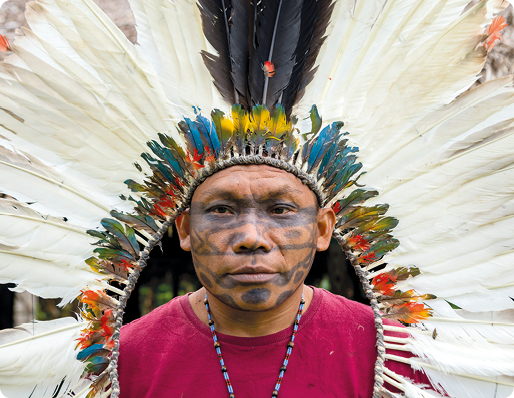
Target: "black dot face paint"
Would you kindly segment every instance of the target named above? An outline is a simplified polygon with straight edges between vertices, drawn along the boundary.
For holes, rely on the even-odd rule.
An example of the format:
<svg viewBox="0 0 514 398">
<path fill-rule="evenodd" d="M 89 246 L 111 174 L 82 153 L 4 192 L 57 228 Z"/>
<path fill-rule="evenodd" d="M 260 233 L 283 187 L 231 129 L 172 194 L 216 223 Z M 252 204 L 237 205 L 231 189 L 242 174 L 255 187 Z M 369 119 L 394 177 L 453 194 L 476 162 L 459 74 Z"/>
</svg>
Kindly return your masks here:
<svg viewBox="0 0 514 398">
<path fill-rule="evenodd" d="M 266 288 L 254 288 L 243 293 L 241 297 L 242 301 L 248 304 L 259 304 L 264 303 L 268 301 L 271 295 L 271 291 Z"/>
<path fill-rule="evenodd" d="M 302 284 L 311 267 L 317 247 L 317 209 L 314 195 L 305 186 L 306 192 L 293 186 L 298 182 L 293 175 L 293 184 L 283 184 L 283 179 L 264 181 L 268 184 L 263 189 L 252 180 L 244 181 L 252 187 L 250 195 L 241 184 L 234 189 L 226 188 L 221 184 L 205 190 L 200 194 L 195 193 L 190 209 L 190 246 L 196 271 L 202 284 L 211 294 L 230 307 L 248 311 L 261 311 L 277 307 L 290 297 Z"/>
<path fill-rule="evenodd" d="M 275 304 L 275 306 L 279 306 L 281 304 L 294 293 L 293 290 L 288 290 L 283 292 L 279 295 Z"/>
</svg>

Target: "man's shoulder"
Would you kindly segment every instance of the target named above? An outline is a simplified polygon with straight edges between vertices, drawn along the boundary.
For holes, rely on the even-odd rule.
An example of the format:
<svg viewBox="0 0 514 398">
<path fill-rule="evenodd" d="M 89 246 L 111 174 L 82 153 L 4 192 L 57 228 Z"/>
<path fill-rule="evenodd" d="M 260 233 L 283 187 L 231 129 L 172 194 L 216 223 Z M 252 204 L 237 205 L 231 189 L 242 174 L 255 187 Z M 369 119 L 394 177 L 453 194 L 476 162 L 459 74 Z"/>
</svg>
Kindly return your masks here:
<svg viewBox="0 0 514 398">
<path fill-rule="evenodd" d="M 365 321 L 373 318 L 373 311 L 369 306 L 330 292 L 320 288 L 314 288 L 315 294 L 319 294 L 321 297 L 321 305 L 320 309 L 325 316 L 335 316 L 349 318 L 357 321 Z"/>
<path fill-rule="evenodd" d="M 330 320 L 339 325 L 343 321 L 345 325 L 344 328 L 356 330 L 371 330 L 374 336 L 375 330 L 375 323 L 373 311 L 369 305 L 354 301 L 339 295 L 334 294 L 323 289 L 318 288 L 314 288 L 315 294 L 321 295 L 321 304 L 318 312 L 320 317 Z M 404 327 L 398 321 L 386 319 L 382 319 L 384 324 L 400 327 Z M 391 332 L 386 332 L 387 335 L 398 337 L 405 337 L 405 333 Z"/>
</svg>

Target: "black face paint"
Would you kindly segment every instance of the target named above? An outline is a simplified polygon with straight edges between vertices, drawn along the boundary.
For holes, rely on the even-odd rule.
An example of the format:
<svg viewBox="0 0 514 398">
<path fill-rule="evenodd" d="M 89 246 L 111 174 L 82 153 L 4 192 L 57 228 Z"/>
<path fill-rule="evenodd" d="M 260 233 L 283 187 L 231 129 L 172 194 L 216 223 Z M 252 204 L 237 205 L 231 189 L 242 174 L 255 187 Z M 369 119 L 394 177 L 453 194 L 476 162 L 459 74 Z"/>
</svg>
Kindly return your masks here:
<svg viewBox="0 0 514 398">
<path fill-rule="evenodd" d="M 302 234 L 302 230 L 300 229 L 295 229 L 297 230 L 286 231 L 285 233 L 285 237 L 289 239 L 296 239 L 300 238 Z"/>
<path fill-rule="evenodd" d="M 293 290 L 287 290 L 289 291 L 282 292 L 278 297 L 276 301 L 275 306 L 279 306 L 281 304 L 288 298 L 293 294 Z"/>
<path fill-rule="evenodd" d="M 241 297 L 242 301 L 248 304 L 261 304 L 266 302 L 270 299 L 271 293 L 270 289 L 262 288 L 255 288 L 250 290 L 243 293 Z"/>
<path fill-rule="evenodd" d="M 233 297 L 228 294 L 222 294 L 220 295 L 215 295 L 216 298 L 220 301 L 228 305 L 233 308 L 241 310 L 243 310 L 244 309 L 240 307 L 233 298 Z"/>
<path fill-rule="evenodd" d="M 294 282 L 295 284 L 301 282 L 299 281 L 303 280 L 304 276 L 304 272 L 302 271 L 298 271 L 295 275 L 293 283 Z"/>
<path fill-rule="evenodd" d="M 217 274 L 211 270 L 202 262 L 193 255 L 194 264 L 199 278 L 207 287 L 212 288 L 213 283 L 225 289 L 233 289 L 242 286 L 247 286 L 247 283 L 242 283 L 232 279 Z M 294 283 L 297 283 L 303 279 L 304 273 L 301 269 L 307 269 L 307 274 L 313 261 L 315 252 L 307 254 L 309 255 L 299 262 L 292 268 L 286 272 L 276 275 L 271 279 L 266 282 L 280 287 L 286 285 L 294 278 Z M 210 275 L 209 279 L 206 274 Z M 210 279 L 214 280 L 212 283 Z"/>
<path fill-rule="evenodd" d="M 205 274 L 200 271 L 197 272 L 198 276 L 198 277 L 202 284 L 209 288 L 212 288 L 213 286 L 212 282 L 211 281 Z"/>
</svg>

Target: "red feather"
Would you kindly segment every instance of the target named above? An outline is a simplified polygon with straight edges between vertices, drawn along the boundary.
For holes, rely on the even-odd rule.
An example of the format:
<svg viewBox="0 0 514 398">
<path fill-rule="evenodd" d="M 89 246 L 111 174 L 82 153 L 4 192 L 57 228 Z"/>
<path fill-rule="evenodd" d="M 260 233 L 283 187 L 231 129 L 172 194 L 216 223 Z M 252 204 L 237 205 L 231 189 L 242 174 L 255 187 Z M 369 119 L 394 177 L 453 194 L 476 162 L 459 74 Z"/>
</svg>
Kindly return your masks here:
<svg viewBox="0 0 514 398">
<path fill-rule="evenodd" d="M 192 160 L 189 152 L 188 150 L 187 155 L 186 162 L 192 165 L 192 167 L 196 170 L 198 170 L 206 166 L 201 165 L 199 162 L 202 158 L 203 154 L 199 154 L 197 149 L 194 149 L 194 154 Z"/>
<path fill-rule="evenodd" d="M 395 286 L 396 278 L 392 279 L 389 274 L 383 273 L 373 278 L 372 282 L 374 291 L 378 292 L 382 295 L 389 295 L 393 294 L 395 290 Z"/>
<path fill-rule="evenodd" d="M 266 77 L 271 77 L 274 75 L 275 71 L 275 69 L 274 64 L 269 61 L 266 61 L 262 67 L 262 68 Z"/>
<path fill-rule="evenodd" d="M 371 245 L 370 244 L 363 235 L 357 234 L 358 235 L 353 235 L 349 237 L 347 244 L 352 247 L 352 249 L 364 252 L 370 249 Z"/>
<path fill-rule="evenodd" d="M 341 205 L 340 202 L 336 202 L 333 206 L 333 210 L 335 214 L 339 213 L 341 209 Z"/>
</svg>

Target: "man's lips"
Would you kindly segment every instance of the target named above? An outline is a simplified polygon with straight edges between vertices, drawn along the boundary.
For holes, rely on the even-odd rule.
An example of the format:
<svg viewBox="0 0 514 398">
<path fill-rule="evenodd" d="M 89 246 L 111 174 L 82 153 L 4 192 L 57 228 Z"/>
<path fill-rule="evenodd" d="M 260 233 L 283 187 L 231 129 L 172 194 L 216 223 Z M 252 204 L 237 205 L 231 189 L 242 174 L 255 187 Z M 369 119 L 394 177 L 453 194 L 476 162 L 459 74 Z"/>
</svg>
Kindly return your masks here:
<svg viewBox="0 0 514 398">
<path fill-rule="evenodd" d="M 252 284 L 259 283 L 264 283 L 269 281 L 274 278 L 278 274 L 274 273 L 251 273 L 247 274 L 243 273 L 241 274 L 229 274 L 230 278 L 240 283 Z"/>
<path fill-rule="evenodd" d="M 260 266 L 254 267 L 243 267 L 230 272 L 228 276 L 232 279 L 240 283 L 248 284 L 263 283 L 267 282 L 272 279 L 277 275 L 277 272 L 266 267 Z"/>
</svg>

